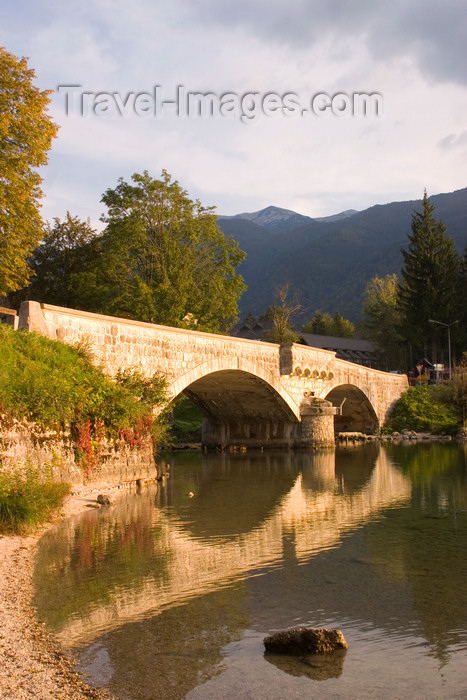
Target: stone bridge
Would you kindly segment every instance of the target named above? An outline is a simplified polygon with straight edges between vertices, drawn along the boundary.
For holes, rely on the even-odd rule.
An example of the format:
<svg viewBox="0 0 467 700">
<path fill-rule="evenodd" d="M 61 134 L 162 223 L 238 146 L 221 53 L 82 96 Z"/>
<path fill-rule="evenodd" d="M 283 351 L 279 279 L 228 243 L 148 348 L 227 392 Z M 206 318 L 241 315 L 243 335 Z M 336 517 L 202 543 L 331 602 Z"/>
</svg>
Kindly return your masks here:
<svg viewBox="0 0 467 700">
<path fill-rule="evenodd" d="M 96 360 L 109 375 L 115 375 L 119 368 L 136 368 L 149 375 L 159 372 L 167 377 L 172 399 L 184 391 L 200 408 L 203 415 L 203 444 L 209 447 L 248 446 L 307 446 L 333 444 L 335 432 L 354 432 L 377 433 L 395 402 L 408 387 L 407 377 L 383 372 L 335 358 L 337 353 L 295 344 L 275 344 L 162 326 L 27 301 L 21 305 L 18 328 L 40 333 L 50 338 L 72 344 L 86 341 Z"/>
</svg>

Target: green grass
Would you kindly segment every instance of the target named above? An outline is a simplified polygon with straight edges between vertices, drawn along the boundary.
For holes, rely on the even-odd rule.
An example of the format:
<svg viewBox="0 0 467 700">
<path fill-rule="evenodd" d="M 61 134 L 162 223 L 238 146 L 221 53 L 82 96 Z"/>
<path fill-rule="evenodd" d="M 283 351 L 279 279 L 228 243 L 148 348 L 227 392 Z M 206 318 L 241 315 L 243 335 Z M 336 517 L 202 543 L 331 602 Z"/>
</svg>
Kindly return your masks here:
<svg viewBox="0 0 467 700">
<path fill-rule="evenodd" d="M 86 350 L 48 339 L 38 334 L 16 331 L 5 325 L 0 325 L 0 412 L 8 417 L 31 421 L 41 428 L 69 432 L 75 445 L 77 461 L 88 467 L 94 463 L 103 439 L 122 439 L 133 446 L 150 437 L 156 439 L 162 433 L 163 421 L 155 418 L 154 408 L 162 409 L 166 403 L 166 379 L 157 374 L 152 377 L 145 377 L 136 369 L 119 372 L 114 382 L 94 365 Z"/>
<path fill-rule="evenodd" d="M 0 409 L 17 419 L 26 418 L 45 428 L 62 428 L 88 419 L 92 421 L 101 420 L 108 435 L 116 436 L 121 428 L 131 427 L 151 413 L 154 402 L 150 405 L 145 401 L 138 400 L 143 391 L 143 378 L 135 372 L 132 382 L 128 373 L 120 373 L 120 381 L 114 383 L 98 368 L 94 366 L 84 352 L 58 341 L 52 341 L 37 334 L 14 331 L 6 326 L 0 326 L 0 355 L 2 359 L 0 370 Z"/>
<path fill-rule="evenodd" d="M 64 482 L 59 483 L 46 476 L 42 475 L 38 470 L 28 467 L 24 470 L 18 470 L 12 473 L 0 471 L 0 532 L 8 532 L 21 533 L 31 527 L 46 521 L 50 516 L 51 512 L 62 505 L 70 490 L 70 485 Z"/>
</svg>

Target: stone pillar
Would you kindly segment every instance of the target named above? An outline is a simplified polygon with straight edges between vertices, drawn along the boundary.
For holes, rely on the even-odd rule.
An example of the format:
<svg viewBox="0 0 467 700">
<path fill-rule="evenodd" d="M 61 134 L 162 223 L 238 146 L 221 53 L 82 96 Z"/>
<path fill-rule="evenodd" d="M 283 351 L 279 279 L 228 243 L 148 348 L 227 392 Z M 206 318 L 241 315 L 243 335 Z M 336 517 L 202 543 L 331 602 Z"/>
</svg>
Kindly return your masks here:
<svg viewBox="0 0 467 700">
<path fill-rule="evenodd" d="M 301 437 L 298 445 L 305 447 L 323 447 L 334 446 L 335 442 L 334 429 L 334 417 L 338 409 L 329 401 L 312 397 L 306 397 L 301 406 Z"/>
<path fill-rule="evenodd" d="M 229 420 L 224 419 L 214 422 L 207 417 L 203 417 L 202 428 L 202 446 L 207 449 L 223 450 L 233 448 L 292 448 L 296 442 L 295 427 L 301 424 L 275 419 L 251 417 L 246 416 L 243 420 L 230 418 Z"/>
<path fill-rule="evenodd" d="M 279 350 L 280 374 L 283 375 L 288 375 L 292 374 L 293 370 L 293 343 L 281 343 Z"/>
<path fill-rule="evenodd" d="M 224 449 L 228 440 L 227 427 L 224 423 L 220 422 L 215 423 L 205 416 L 202 417 L 202 447 L 209 449 Z"/>
<path fill-rule="evenodd" d="M 47 326 L 40 303 L 33 301 L 25 301 L 21 303 L 19 315 L 19 330 L 33 331 L 46 336 L 50 337 Z M 53 337 L 55 340 L 55 333 Z"/>
</svg>

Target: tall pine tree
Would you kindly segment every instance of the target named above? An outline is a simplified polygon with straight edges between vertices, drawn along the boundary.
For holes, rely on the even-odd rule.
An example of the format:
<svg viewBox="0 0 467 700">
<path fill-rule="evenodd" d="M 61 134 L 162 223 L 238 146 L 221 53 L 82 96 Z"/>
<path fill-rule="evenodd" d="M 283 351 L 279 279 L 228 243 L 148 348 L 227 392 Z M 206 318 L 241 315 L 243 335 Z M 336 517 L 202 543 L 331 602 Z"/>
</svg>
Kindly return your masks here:
<svg viewBox="0 0 467 700">
<path fill-rule="evenodd" d="M 456 252 L 453 241 L 446 234 L 446 226 L 433 217 L 434 207 L 430 202 L 425 191 L 422 203 L 422 211 L 413 214 L 408 248 L 402 251 L 404 261 L 399 288 L 399 298 L 402 318 L 401 327 L 402 334 L 409 342 L 417 354 L 413 359 L 418 360 L 418 355 L 427 354 L 432 362 L 440 361 L 442 356 L 447 361 L 446 348 L 447 344 L 446 329 L 439 324 L 431 323 L 430 318 L 445 324 L 451 324 L 457 320 L 457 289 L 460 273 L 460 259 Z"/>
</svg>

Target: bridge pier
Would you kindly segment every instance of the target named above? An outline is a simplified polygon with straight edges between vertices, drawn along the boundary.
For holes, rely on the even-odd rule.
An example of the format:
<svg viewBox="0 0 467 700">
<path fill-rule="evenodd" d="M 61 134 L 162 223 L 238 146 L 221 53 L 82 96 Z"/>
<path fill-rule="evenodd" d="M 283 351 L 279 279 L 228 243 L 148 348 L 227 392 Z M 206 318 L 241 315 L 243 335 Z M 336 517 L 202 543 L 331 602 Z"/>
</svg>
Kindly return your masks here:
<svg viewBox="0 0 467 700">
<path fill-rule="evenodd" d="M 335 445 L 334 426 L 334 417 L 337 412 L 337 408 L 329 401 L 312 397 L 307 397 L 303 402 L 301 406 L 301 433 L 299 445 L 303 447 L 324 447 Z"/>
<path fill-rule="evenodd" d="M 271 448 L 306 447 L 316 448 L 334 446 L 335 442 L 334 419 L 337 409 L 330 401 L 313 397 L 307 397 L 301 405 L 301 422 L 292 423 L 285 420 L 279 420 L 266 417 L 246 417 L 242 420 L 226 419 L 217 421 L 206 417 L 203 418 L 202 445 L 208 449 L 228 449 L 246 447 L 267 447 Z"/>
<path fill-rule="evenodd" d="M 285 448 L 294 446 L 295 440 L 295 424 L 290 422 L 267 418 L 251 418 L 246 417 L 242 420 L 226 419 L 217 421 L 204 417 L 202 425 L 202 445 L 208 449 L 224 449 L 242 447 L 260 448 L 265 447 L 275 448 L 280 447 Z"/>
</svg>

